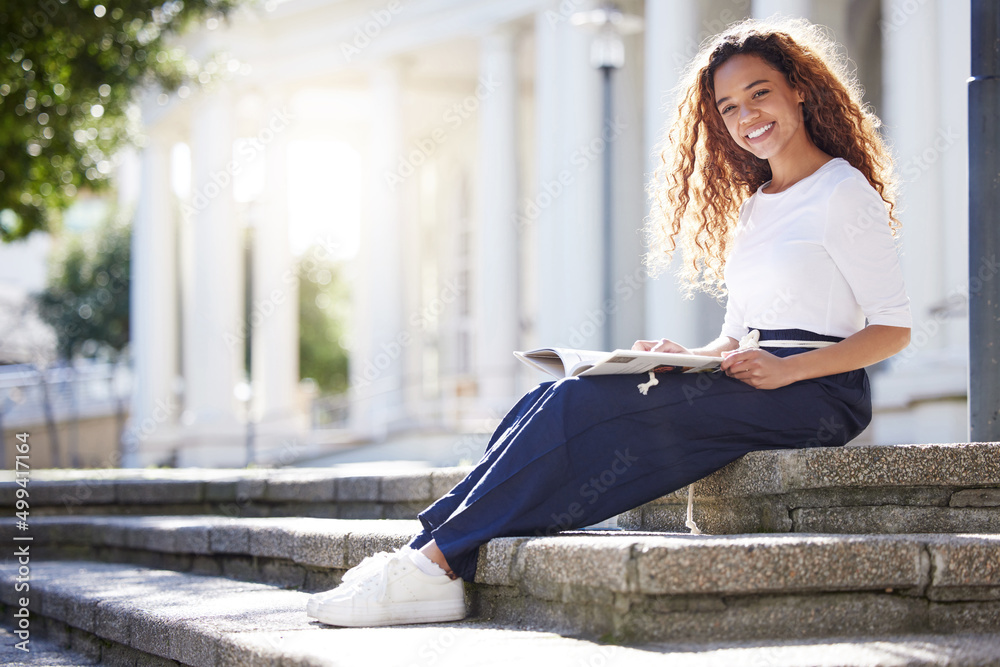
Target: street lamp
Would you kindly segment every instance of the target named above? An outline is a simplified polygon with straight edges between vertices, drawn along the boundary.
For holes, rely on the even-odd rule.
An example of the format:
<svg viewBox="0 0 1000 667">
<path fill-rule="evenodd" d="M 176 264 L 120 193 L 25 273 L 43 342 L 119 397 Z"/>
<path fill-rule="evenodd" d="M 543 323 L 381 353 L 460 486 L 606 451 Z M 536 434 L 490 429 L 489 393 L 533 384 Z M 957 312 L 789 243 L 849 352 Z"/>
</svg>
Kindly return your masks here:
<svg viewBox="0 0 1000 667">
<path fill-rule="evenodd" d="M 601 71 L 603 84 L 603 116 L 602 127 L 609 127 L 612 122 L 612 86 L 611 75 L 613 70 L 623 67 L 625 63 L 625 50 L 623 36 L 641 32 L 644 24 L 642 17 L 624 13 L 613 3 L 606 3 L 599 8 L 577 12 L 570 17 L 570 24 L 594 32 L 594 37 L 591 43 L 591 65 Z M 612 275 L 613 242 L 612 223 L 612 154 L 610 140 L 605 147 L 603 158 L 603 213 L 602 234 L 603 238 L 602 297 L 602 309 L 610 309 L 613 298 Z M 609 311 L 605 319 L 603 334 L 603 350 L 613 349 Z"/>
</svg>

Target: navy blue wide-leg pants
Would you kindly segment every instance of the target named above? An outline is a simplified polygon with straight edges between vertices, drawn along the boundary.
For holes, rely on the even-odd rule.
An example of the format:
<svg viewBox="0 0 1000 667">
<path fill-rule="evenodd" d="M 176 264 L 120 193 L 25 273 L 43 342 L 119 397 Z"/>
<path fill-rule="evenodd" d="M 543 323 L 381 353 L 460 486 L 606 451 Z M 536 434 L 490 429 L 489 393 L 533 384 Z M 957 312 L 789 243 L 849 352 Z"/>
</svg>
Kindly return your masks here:
<svg viewBox="0 0 1000 667">
<path fill-rule="evenodd" d="M 480 462 L 464 480 L 418 516 L 424 529 L 410 544 L 417 549 L 433 538 L 455 573 L 467 581 L 474 580 L 479 546 L 495 537 L 547 535 L 596 523 L 695 482 L 753 450 L 845 445 L 871 422 L 871 402 L 868 378 L 864 369 L 795 383 L 775 390 L 758 390 L 723 373 L 661 374 L 645 396 L 637 388 L 647 375 L 620 375 L 571 378 L 542 384 L 521 398 L 497 427 Z M 761 331 L 761 339 L 840 340 L 797 330 Z M 803 348 L 776 348 L 772 353 L 782 356 L 804 352 Z"/>
</svg>

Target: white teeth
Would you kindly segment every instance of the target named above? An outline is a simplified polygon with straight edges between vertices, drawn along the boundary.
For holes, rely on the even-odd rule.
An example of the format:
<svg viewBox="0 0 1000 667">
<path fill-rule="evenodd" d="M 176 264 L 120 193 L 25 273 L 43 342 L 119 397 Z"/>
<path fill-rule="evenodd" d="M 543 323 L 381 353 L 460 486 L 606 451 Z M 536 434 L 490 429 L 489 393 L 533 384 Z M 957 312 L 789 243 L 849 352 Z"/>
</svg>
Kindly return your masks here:
<svg viewBox="0 0 1000 667">
<path fill-rule="evenodd" d="M 772 127 L 774 123 L 769 123 L 769 124 L 754 131 L 748 134 L 747 137 L 752 139 L 760 136 Z"/>
</svg>

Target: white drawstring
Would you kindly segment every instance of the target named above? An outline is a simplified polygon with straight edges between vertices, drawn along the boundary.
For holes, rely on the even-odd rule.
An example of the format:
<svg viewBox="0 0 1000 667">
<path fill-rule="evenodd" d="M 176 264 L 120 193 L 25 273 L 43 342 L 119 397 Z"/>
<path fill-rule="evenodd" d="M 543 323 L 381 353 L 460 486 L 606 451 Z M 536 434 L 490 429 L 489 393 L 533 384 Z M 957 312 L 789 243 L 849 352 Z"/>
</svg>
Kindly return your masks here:
<svg viewBox="0 0 1000 667">
<path fill-rule="evenodd" d="M 747 350 L 760 349 L 759 339 L 760 335 L 758 330 L 755 329 L 750 331 L 740 339 L 738 349 L 737 351 L 743 351 Z"/>
<path fill-rule="evenodd" d="M 687 515 L 685 525 L 690 530 L 690 534 L 697 535 L 703 534 L 697 525 L 693 518 L 693 495 L 694 481 L 688 487 Z"/>
<path fill-rule="evenodd" d="M 642 395 L 647 395 L 649 388 L 660 383 L 656 377 L 656 376 L 654 371 L 649 371 L 649 379 L 647 382 L 641 383 L 637 386 L 639 390 Z"/>
</svg>

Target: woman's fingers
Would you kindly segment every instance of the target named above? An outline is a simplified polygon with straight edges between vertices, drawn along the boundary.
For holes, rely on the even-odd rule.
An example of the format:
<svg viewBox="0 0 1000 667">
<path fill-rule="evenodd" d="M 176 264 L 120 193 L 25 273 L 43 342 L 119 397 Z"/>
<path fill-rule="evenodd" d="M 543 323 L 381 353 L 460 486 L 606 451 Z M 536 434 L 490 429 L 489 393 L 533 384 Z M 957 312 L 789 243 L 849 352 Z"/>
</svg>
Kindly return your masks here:
<svg viewBox="0 0 1000 667">
<path fill-rule="evenodd" d="M 631 350 L 636 351 L 667 352 L 672 353 L 691 354 L 688 349 L 668 339 L 663 338 L 658 340 L 641 340 L 637 341 L 633 344 Z"/>
</svg>

